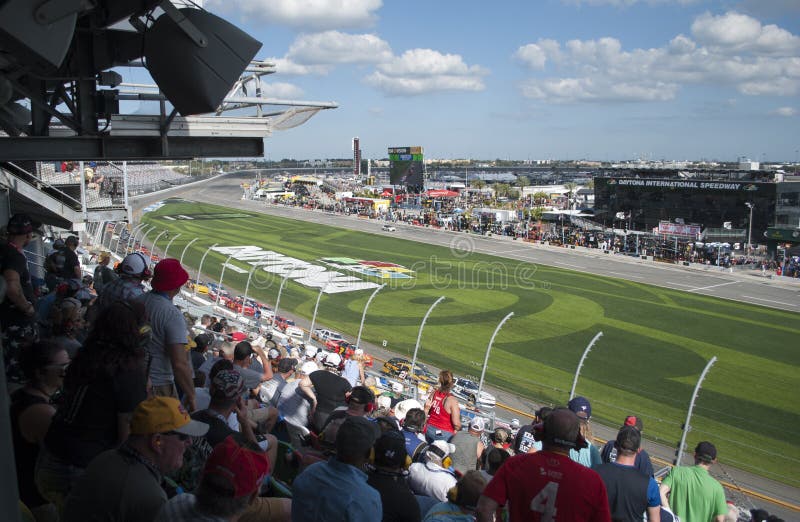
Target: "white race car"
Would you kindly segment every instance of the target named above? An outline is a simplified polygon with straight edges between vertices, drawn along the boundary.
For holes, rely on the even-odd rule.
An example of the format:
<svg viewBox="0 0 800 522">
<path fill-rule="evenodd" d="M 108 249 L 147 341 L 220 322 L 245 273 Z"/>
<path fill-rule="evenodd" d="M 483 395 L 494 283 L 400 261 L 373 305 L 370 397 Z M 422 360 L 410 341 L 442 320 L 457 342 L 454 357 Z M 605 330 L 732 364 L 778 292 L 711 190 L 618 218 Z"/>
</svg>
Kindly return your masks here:
<svg viewBox="0 0 800 522">
<path fill-rule="evenodd" d="M 478 383 L 465 378 L 456 378 L 453 388 L 453 394 L 468 401 L 476 404 L 476 406 L 491 408 L 495 407 L 496 403 L 496 397 L 486 391 L 482 391 L 478 395 Z"/>
</svg>

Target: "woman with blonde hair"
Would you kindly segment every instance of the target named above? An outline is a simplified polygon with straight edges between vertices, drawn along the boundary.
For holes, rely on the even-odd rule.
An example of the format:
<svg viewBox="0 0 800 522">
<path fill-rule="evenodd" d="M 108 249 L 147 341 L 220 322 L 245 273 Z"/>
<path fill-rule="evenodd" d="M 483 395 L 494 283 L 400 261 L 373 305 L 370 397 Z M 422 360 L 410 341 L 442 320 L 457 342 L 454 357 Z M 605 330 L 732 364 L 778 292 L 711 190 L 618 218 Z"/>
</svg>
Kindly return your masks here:
<svg viewBox="0 0 800 522">
<path fill-rule="evenodd" d="M 83 344 L 78 339 L 84 334 L 85 324 L 84 317 L 85 309 L 82 304 L 78 299 L 71 297 L 66 297 L 55 302 L 50 312 L 50 320 L 52 336 L 52 341 L 59 345 L 68 352 L 70 358 L 74 358 Z"/>
<path fill-rule="evenodd" d="M 453 374 L 448 370 L 442 370 L 439 375 L 438 385 L 425 402 L 425 409 L 428 419 L 426 426 L 425 435 L 429 444 L 437 440 L 449 440 L 455 433 L 461 429 L 461 422 L 460 407 L 457 400 L 451 393 L 454 382 Z"/>
</svg>

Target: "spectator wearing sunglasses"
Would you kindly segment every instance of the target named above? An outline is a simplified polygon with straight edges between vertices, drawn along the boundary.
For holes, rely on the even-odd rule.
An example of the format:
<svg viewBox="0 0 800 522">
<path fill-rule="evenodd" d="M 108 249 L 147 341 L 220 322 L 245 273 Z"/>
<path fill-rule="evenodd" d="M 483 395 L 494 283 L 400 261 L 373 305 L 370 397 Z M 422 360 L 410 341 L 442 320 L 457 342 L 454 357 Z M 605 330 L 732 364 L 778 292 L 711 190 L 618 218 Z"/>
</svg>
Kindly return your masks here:
<svg viewBox="0 0 800 522">
<path fill-rule="evenodd" d="M 207 424 L 193 420 L 177 399 L 168 397 L 155 397 L 139 403 L 132 416 L 129 438 L 120 448 L 104 452 L 96 457 L 76 484 L 66 501 L 62 521 L 67 522 L 72 521 L 101 520 L 135 522 L 152 521 L 167 500 L 167 494 L 164 489 L 164 475 L 175 471 L 182 466 L 184 452 L 194 437 L 203 437 L 210 428 Z"/>
<path fill-rule="evenodd" d="M 35 465 L 39 452 L 39 445 L 43 440 L 56 409 L 51 403 L 51 399 L 61 388 L 66 370 L 70 360 L 66 350 L 57 344 L 50 342 L 37 342 L 21 352 L 19 362 L 20 368 L 27 381 L 25 386 L 15 391 L 11 396 L 10 414 L 17 476 L 19 487 L 20 499 L 38 519 L 53 519 L 55 512 L 54 506 L 42 497 L 35 485 L 34 476 Z"/>
</svg>

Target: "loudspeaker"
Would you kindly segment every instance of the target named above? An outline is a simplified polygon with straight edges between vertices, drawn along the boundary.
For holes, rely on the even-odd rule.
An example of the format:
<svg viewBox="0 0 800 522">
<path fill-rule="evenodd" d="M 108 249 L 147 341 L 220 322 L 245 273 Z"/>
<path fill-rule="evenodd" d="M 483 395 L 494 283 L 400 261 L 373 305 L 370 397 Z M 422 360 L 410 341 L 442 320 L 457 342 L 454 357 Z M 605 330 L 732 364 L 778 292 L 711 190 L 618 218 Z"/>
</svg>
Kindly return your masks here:
<svg viewBox="0 0 800 522">
<path fill-rule="evenodd" d="M 178 11 L 204 35 L 207 43 L 206 47 L 200 47 L 166 14 L 159 17 L 145 35 L 145 57 L 150 74 L 171 103 L 182 116 L 214 112 L 263 44 L 235 26 L 212 14 L 199 9 L 184 8 Z"/>
<path fill-rule="evenodd" d="M 42 2 L 33 2 L 29 0 L 8 0 L 0 3 L 0 46 L 20 55 L 27 63 L 40 71 L 60 67 L 70 47 L 76 25 L 78 9 L 66 8 L 63 13 L 58 13 Z"/>
</svg>

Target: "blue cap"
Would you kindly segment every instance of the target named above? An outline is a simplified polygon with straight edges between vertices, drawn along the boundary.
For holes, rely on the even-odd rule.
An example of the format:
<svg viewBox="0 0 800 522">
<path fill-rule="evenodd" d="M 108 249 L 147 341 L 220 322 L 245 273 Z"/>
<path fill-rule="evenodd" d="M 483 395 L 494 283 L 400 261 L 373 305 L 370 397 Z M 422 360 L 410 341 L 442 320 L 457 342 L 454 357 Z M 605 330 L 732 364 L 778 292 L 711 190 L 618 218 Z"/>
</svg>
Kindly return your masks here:
<svg viewBox="0 0 800 522">
<path fill-rule="evenodd" d="M 575 413 L 581 418 L 588 420 L 591 416 L 591 405 L 588 399 L 582 396 L 578 396 L 570 400 L 568 404 L 568 408 Z"/>
</svg>

